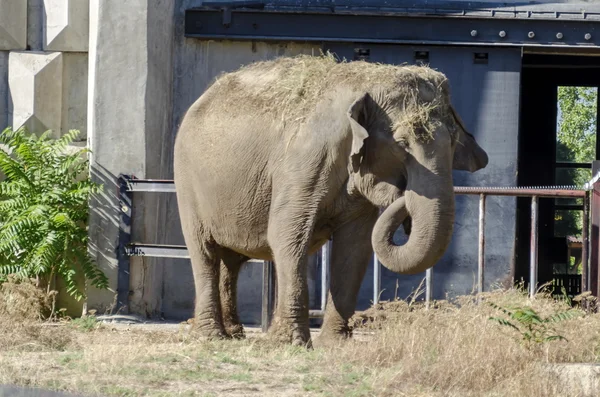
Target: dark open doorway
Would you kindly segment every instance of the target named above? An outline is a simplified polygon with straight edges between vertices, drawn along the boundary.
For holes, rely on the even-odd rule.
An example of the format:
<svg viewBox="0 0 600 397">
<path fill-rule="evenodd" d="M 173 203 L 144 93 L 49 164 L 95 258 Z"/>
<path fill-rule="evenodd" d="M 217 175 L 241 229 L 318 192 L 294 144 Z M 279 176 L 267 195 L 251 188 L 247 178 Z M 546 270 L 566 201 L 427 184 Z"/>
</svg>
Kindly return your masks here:
<svg viewBox="0 0 600 397">
<path fill-rule="evenodd" d="M 591 162 L 597 159 L 600 152 L 600 141 L 597 137 L 598 113 L 598 88 L 600 84 L 600 56 L 582 56 L 537 55 L 527 54 L 523 56 L 523 68 L 521 76 L 521 103 L 519 145 L 518 185 L 524 186 L 576 185 L 591 178 Z M 553 281 L 556 293 L 560 293 L 563 285 L 570 296 L 580 291 L 580 243 L 583 202 L 579 199 L 541 199 L 539 205 L 539 256 L 538 275 L 539 285 Z M 515 280 L 529 282 L 530 222 L 530 199 L 520 197 L 517 201 L 517 246 L 515 262 Z M 578 108 L 574 110 L 565 105 L 577 103 Z M 587 120 L 577 125 L 576 120 Z M 568 119 L 574 115 L 575 121 Z"/>
</svg>

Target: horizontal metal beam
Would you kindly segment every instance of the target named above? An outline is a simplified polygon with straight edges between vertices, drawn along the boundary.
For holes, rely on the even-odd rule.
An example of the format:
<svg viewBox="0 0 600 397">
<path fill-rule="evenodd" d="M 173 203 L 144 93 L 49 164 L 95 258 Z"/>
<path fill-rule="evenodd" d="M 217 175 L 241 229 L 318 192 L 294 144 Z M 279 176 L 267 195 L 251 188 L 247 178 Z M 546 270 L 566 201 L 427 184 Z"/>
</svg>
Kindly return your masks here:
<svg viewBox="0 0 600 397">
<path fill-rule="evenodd" d="M 481 187 L 455 186 L 453 191 L 457 194 L 483 194 L 499 196 L 512 196 L 529 197 L 533 196 L 544 197 L 585 197 L 585 190 L 559 186 L 537 187 Z M 175 186 L 173 180 L 132 179 L 128 181 L 128 192 L 175 192 Z"/>
<path fill-rule="evenodd" d="M 186 246 L 174 245 L 145 244 L 131 243 L 126 246 L 125 251 L 128 256 L 141 256 L 150 257 L 173 258 L 189 258 L 189 254 Z"/>
<path fill-rule="evenodd" d="M 454 187 L 455 194 L 477 195 L 484 194 L 494 196 L 532 197 L 535 196 L 540 197 L 585 197 L 587 191 L 583 190 L 577 190 L 554 188 L 548 188 L 522 187 L 505 188 L 483 187 Z"/>
<path fill-rule="evenodd" d="M 173 180 L 166 180 L 144 179 L 127 179 L 127 192 L 166 192 L 175 193 L 175 185 Z"/>
<path fill-rule="evenodd" d="M 556 161 L 555 166 L 559 168 L 578 168 L 591 169 L 592 167 L 591 163 L 586 163 L 566 162 L 557 162 Z M 599 66 L 594 66 L 597 67 Z"/>
<path fill-rule="evenodd" d="M 312 318 L 323 318 L 324 316 L 324 310 L 309 310 L 309 317 Z"/>
<path fill-rule="evenodd" d="M 132 256 L 157 257 L 164 258 L 174 258 L 189 259 L 189 253 L 186 246 L 182 245 L 171 245 L 153 244 L 131 243 L 125 247 L 125 255 Z M 262 264 L 263 260 L 251 259 L 245 263 L 251 263 Z"/>
<path fill-rule="evenodd" d="M 201 9 L 186 10 L 184 33 L 186 37 L 205 39 L 280 41 L 338 42 L 399 43 L 422 45 L 428 44 L 482 46 L 501 46 L 584 47 L 597 48 L 600 44 L 600 23 L 592 21 L 574 21 L 535 19 L 498 19 L 482 18 L 391 15 L 381 15 L 359 14 L 355 11 L 349 13 L 282 11 L 261 11 L 244 9 L 232 10 L 225 24 L 221 10 Z"/>
</svg>

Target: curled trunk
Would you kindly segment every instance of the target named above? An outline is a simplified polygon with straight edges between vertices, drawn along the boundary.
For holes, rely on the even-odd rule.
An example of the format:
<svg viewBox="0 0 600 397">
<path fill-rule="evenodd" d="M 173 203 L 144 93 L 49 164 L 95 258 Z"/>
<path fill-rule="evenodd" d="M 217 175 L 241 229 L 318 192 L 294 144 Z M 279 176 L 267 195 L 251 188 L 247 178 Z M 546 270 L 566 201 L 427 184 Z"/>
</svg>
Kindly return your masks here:
<svg viewBox="0 0 600 397">
<path fill-rule="evenodd" d="M 448 246 L 451 239 L 454 219 L 454 196 L 451 184 L 444 183 L 442 188 L 436 193 L 430 192 L 416 192 L 408 188 L 404 196 L 399 198 L 390 205 L 379 218 L 373 230 L 372 241 L 374 251 L 383 265 L 391 271 L 401 274 L 416 274 L 424 271 L 431 267 L 441 258 Z M 394 243 L 393 238 L 395 232 L 409 215 L 412 219 L 409 240 L 403 245 L 399 246 Z M 429 183 L 429 187 L 437 185 Z"/>
</svg>

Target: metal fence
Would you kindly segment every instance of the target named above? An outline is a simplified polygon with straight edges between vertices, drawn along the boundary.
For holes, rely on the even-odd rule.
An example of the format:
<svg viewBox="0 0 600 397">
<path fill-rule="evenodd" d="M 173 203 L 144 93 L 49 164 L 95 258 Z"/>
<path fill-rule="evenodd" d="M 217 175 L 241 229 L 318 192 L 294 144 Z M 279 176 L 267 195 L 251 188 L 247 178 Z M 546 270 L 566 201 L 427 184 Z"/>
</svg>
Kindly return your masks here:
<svg viewBox="0 0 600 397">
<path fill-rule="evenodd" d="M 484 292 L 485 258 L 485 248 L 486 198 L 492 196 L 531 197 L 531 223 L 529 269 L 529 296 L 535 296 L 538 280 L 538 242 L 539 198 L 583 198 L 582 262 L 581 290 L 585 291 L 591 288 L 589 249 L 590 191 L 598 192 L 598 211 L 600 215 L 600 172 L 592 180 L 583 187 L 579 188 L 573 186 L 527 187 L 455 187 L 454 192 L 458 195 L 474 195 L 479 197 L 479 217 L 477 293 Z M 119 182 L 121 215 L 118 259 L 119 267 L 117 309 L 127 305 L 129 293 L 129 257 L 136 256 L 171 258 L 190 258 L 186 246 L 136 243 L 131 242 L 131 220 L 133 204 L 133 192 L 175 193 L 175 187 L 172 180 L 136 179 L 126 175 L 120 175 Z M 251 260 L 247 262 L 262 264 L 263 268 L 261 321 L 263 331 L 267 330 L 274 307 L 274 296 L 275 280 L 273 263 L 268 261 Z M 331 246 L 330 240 L 321 249 L 319 253 L 321 260 L 321 286 L 320 309 L 309 311 L 310 317 L 315 318 L 323 317 L 326 305 L 329 286 L 329 269 Z M 381 265 L 374 254 L 373 293 L 373 304 L 379 303 L 381 276 Z M 426 270 L 425 299 L 428 308 L 432 298 L 433 268 Z"/>
</svg>

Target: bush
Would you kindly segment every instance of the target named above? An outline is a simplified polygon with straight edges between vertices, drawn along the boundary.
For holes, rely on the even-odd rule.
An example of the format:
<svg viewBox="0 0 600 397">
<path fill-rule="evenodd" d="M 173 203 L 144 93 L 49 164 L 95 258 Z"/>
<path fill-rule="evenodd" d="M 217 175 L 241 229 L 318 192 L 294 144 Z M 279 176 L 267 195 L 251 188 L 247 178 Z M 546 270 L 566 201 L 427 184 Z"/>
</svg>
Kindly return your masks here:
<svg viewBox="0 0 600 397">
<path fill-rule="evenodd" d="M 0 184 L 0 282 L 6 281 L 9 274 L 22 278 L 35 278 L 50 289 L 55 276 L 63 279 L 68 293 L 77 300 L 84 298 L 86 293 L 77 285 L 76 277 L 81 274 L 94 286 L 102 289 L 108 286 L 107 278 L 88 255 L 88 240 L 87 223 L 89 210 L 88 201 L 92 194 L 99 192 L 101 187 L 90 180 L 86 153 L 88 149 L 81 149 L 74 153 L 67 153 L 68 145 L 80 134 L 75 129 L 57 140 L 49 139 L 49 131 L 38 137 L 21 129 L 14 131 L 8 127 L 0 137 L 0 142 L 3 146 L 0 152 L 0 170 L 6 178 Z"/>
</svg>

